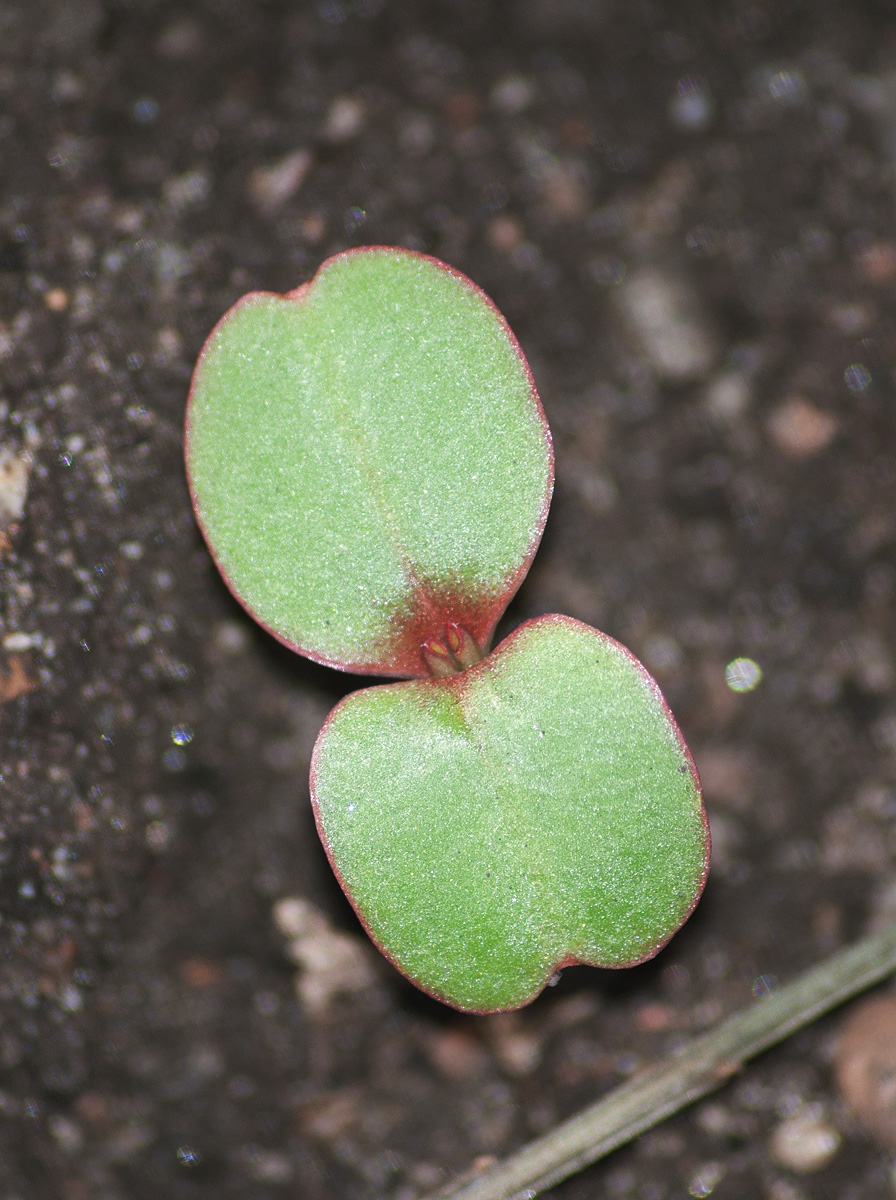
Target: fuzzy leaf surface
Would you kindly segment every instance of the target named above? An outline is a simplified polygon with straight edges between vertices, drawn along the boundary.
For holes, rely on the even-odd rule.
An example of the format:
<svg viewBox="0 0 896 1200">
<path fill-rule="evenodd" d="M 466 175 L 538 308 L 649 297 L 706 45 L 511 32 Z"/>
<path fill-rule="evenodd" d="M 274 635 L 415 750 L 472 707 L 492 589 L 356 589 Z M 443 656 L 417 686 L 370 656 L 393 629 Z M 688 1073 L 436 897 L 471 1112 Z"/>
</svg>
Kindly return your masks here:
<svg viewBox="0 0 896 1200">
<path fill-rule="evenodd" d="M 463 1010 L 493 1012 L 530 1002 L 560 966 L 574 962 L 610 967 L 630 966 L 653 955 L 685 921 L 703 888 L 708 865 L 708 830 L 693 762 L 656 683 L 626 649 L 605 635 L 568 617 L 548 616 L 523 624 L 478 665 L 452 678 L 385 685 L 353 693 L 336 707 L 318 738 L 312 765 L 312 798 L 321 836 L 340 881 L 368 931 L 386 955 L 421 988 Z"/>
<path fill-rule="evenodd" d="M 285 297 L 259 292 L 246 296 L 226 314 L 206 343 L 194 374 L 187 420 L 187 466 L 198 521 L 228 584 L 247 609 L 282 642 L 318 661 L 354 671 L 413 677 L 426 674 L 419 646 L 457 620 L 487 646 L 496 622 L 522 580 L 540 539 L 553 485 L 551 440 L 525 358 L 503 318 L 481 291 L 462 275 L 426 256 L 394 248 L 377 247 L 346 252 L 326 261 L 310 283 Z"/>
</svg>

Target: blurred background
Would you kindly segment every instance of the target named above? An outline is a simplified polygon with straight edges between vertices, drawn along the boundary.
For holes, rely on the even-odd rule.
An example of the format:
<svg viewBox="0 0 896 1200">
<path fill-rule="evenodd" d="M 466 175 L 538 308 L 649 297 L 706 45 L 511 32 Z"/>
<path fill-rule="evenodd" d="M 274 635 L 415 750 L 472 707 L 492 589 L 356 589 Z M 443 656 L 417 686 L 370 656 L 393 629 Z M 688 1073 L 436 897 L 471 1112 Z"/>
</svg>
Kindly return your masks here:
<svg viewBox="0 0 896 1200">
<path fill-rule="evenodd" d="M 0 774 L 0 1200 L 419 1199 L 474 1163 L 505 1154 L 739 1007 L 896 912 L 896 397 L 894 393 L 896 266 L 896 4 L 870 0 L 518 0 L 187 0 L 0 0 Z M 371 949 L 326 865 L 307 805 L 308 756 L 327 710 L 360 682 L 293 657 L 253 625 L 227 594 L 196 531 L 183 478 L 180 431 L 193 361 L 213 324 L 244 291 L 294 289 L 331 253 L 366 243 L 398 244 L 438 256 L 471 276 L 503 310 L 528 354 L 556 442 L 558 487 L 542 548 L 502 627 L 557 609 L 628 643 L 659 678 L 704 778 L 715 848 L 711 881 L 695 917 L 654 962 L 624 974 L 575 968 L 520 1014 L 463 1018 L 418 993 Z M 866 1133 L 832 1082 L 840 1019 L 830 1017 L 759 1061 L 723 1091 L 555 1190 L 558 1199 L 708 1197 L 731 1200 L 878 1200 L 895 1195 L 892 1147 Z"/>
</svg>

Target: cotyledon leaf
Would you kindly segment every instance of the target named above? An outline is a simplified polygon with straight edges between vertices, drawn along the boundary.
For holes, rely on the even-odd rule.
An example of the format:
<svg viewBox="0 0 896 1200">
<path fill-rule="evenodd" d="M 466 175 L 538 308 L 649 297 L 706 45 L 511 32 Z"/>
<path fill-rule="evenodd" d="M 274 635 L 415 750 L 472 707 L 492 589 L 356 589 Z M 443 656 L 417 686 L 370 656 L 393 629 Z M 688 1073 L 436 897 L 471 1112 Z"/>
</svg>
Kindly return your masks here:
<svg viewBox="0 0 896 1200">
<path fill-rule="evenodd" d="M 632 655 L 608 636 L 567 617 L 552 615 L 525 623 L 475 666 L 450 678 L 413 681 L 370 688 L 351 694 L 334 709 L 317 740 L 312 763 L 312 798 L 320 833 L 332 864 L 368 932 L 388 957 L 422 989 L 465 1011 L 493 1011 L 517 1007 L 531 1000 L 559 967 L 575 962 L 612 967 L 630 966 L 655 954 L 690 914 L 707 878 L 708 830 L 693 760 L 656 684 Z"/>
<path fill-rule="evenodd" d="M 344 252 L 326 261 L 310 283 L 284 296 L 256 291 L 241 299 L 216 326 L 202 352 L 192 382 L 186 429 L 188 478 L 200 526 L 230 588 L 254 617 L 284 643 L 318 661 L 357 672 L 412 677 L 427 674 L 420 646 L 458 622 L 486 649 L 495 624 L 522 580 L 541 537 L 554 480 L 551 439 L 526 361 L 509 327 L 487 297 L 463 275 L 429 257 L 396 248 L 374 247 Z"/>
</svg>

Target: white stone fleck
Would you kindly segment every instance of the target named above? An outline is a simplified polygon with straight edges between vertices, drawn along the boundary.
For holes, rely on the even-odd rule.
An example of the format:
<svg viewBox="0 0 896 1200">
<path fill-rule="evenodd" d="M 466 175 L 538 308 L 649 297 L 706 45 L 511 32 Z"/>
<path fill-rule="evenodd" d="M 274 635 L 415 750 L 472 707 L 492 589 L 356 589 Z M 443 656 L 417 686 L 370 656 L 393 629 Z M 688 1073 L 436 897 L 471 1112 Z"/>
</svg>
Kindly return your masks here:
<svg viewBox="0 0 896 1200">
<path fill-rule="evenodd" d="M 164 194 L 167 205 L 174 210 L 179 211 L 205 203 L 211 192 L 211 182 L 207 172 L 200 170 L 193 170 L 168 180 L 164 186 Z"/>
<path fill-rule="evenodd" d="M 215 624 L 212 630 L 212 643 L 214 650 L 223 655 L 230 656 L 236 656 L 245 653 L 251 645 L 251 634 L 244 624 L 234 620 L 225 619 Z"/>
<path fill-rule="evenodd" d="M 286 1155 L 275 1151 L 257 1150 L 249 1158 L 249 1172 L 253 1178 L 260 1182 L 275 1185 L 281 1185 L 291 1182 L 294 1173 L 292 1163 Z"/>
<path fill-rule="evenodd" d="M 827 1165 L 835 1155 L 840 1145 L 840 1134 L 827 1119 L 821 1106 L 816 1103 L 805 1106 L 779 1124 L 773 1132 L 770 1144 L 771 1158 L 781 1166 L 798 1173 L 807 1173 L 816 1171 Z"/>
<path fill-rule="evenodd" d="M 51 1134 L 58 1145 L 65 1153 L 73 1154 L 79 1151 L 83 1145 L 83 1135 L 79 1126 L 71 1119 L 61 1114 L 54 1114 L 48 1118 L 48 1126 Z"/>
<path fill-rule="evenodd" d="M 11 652 L 23 652 L 31 649 L 34 644 L 34 639 L 33 635 L 23 632 L 12 632 L 5 635 L 2 640 L 2 644 L 4 649 Z"/>
<path fill-rule="evenodd" d="M 251 173 L 249 181 L 249 192 L 252 200 L 261 212 L 268 214 L 274 213 L 298 191 L 308 174 L 313 162 L 313 156 L 308 149 L 299 149 L 264 167 L 258 167 Z"/>
<path fill-rule="evenodd" d="M 510 75 L 497 82 L 490 94 L 490 99 L 493 106 L 501 112 L 510 115 L 515 115 L 520 113 L 530 106 L 534 97 L 534 90 L 531 82 L 524 77 L 517 75 Z"/>
<path fill-rule="evenodd" d="M 721 424 L 734 423 L 747 413 L 752 397 L 752 389 L 749 379 L 740 372 L 728 370 L 714 376 L 707 385 L 705 396 L 705 402 L 708 413 L 716 421 Z"/>
<path fill-rule="evenodd" d="M 21 520 L 24 514 L 29 478 L 33 463 L 30 455 L 16 455 L 11 449 L 0 447 L 0 529 L 4 529 L 13 523 Z"/>
<path fill-rule="evenodd" d="M 669 116 L 673 123 L 679 127 L 690 132 L 700 132 L 707 128 L 712 120 L 714 109 L 712 98 L 705 85 L 702 81 L 693 77 L 685 77 L 678 82 L 675 93 L 669 105 Z"/>
<path fill-rule="evenodd" d="M 328 110 L 324 121 L 323 134 L 326 139 L 335 143 L 345 142 L 355 137 L 361 130 L 364 120 L 364 107 L 358 99 L 348 96 L 340 96 L 333 101 Z"/>
<path fill-rule="evenodd" d="M 79 1012 L 83 1006 L 83 998 L 81 993 L 78 988 L 71 984 L 66 984 L 60 989 L 59 998 L 60 1005 L 65 1011 L 72 1012 Z"/>
<path fill-rule="evenodd" d="M 702 310 L 697 293 L 680 274 L 660 266 L 644 266 L 629 274 L 613 293 L 618 309 L 630 335 L 661 381 L 673 384 L 684 384 L 700 378 L 710 369 L 717 355 L 716 337 Z"/>
</svg>

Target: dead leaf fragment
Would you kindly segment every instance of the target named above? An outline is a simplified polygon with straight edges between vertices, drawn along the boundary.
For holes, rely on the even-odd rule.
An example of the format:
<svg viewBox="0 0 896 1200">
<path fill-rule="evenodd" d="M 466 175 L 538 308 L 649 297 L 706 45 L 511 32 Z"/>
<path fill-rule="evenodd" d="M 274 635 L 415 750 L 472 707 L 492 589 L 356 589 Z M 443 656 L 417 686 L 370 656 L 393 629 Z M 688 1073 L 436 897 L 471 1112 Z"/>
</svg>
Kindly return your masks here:
<svg viewBox="0 0 896 1200">
<path fill-rule="evenodd" d="M 333 929 L 322 912 L 304 898 L 288 896 L 274 906 L 274 920 L 281 933 L 289 939 L 287 954 L 300 968 L 296 981 L 296 992 L 303 1006 L 312 1017 L 323 1017 L 334 996 L 363 990 L 375 981 L 367 948 L 359 939 Z"/>
<path fill-rule="evenodd" d="M 885 1147 L 896 1148 L 896 996 L 890 995 L 867 999 L 852 1008 L 842 1030 L 835 1052 L 834 1065 L 836 1082 L 842 1097 L 871 1136 Z"/>
</svg>

